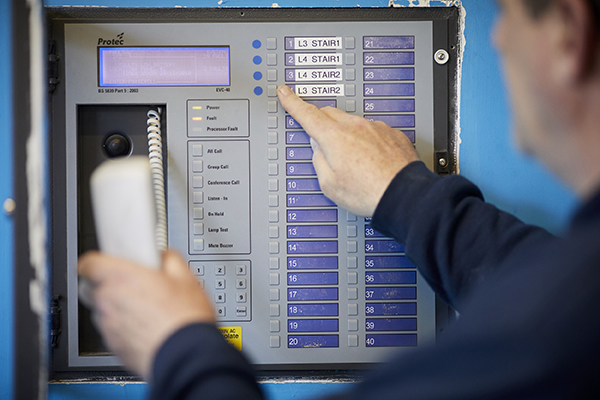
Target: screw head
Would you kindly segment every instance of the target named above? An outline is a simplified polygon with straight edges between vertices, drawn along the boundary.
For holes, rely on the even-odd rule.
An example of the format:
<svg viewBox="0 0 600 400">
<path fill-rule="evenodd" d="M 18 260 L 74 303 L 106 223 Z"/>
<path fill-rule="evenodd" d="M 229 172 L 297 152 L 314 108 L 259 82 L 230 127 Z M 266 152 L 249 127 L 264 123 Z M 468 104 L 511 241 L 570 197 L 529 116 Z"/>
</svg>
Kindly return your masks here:
<svg viewBox="0 0 600 400">
<path fill-rule="evenodd" d="M 16 202 L 11 198 L 6 198 L 3 204 L 3 208 L 6 215 L 10 216 L 15 212 L 16 206 Z"/>
<path fill-rule="evenodd" d="M 447 160 L 445 158 L 441 158 L 438 161 L 438 163 L 441 167 L 445 167 L 447 164 Z"/>
<path fill-rule="evenodd" d="M 442 65 L 447 63 L 449 59 L 449 56 L 448 52 L 443 49 L 440 49 L 436 51 L 434 55 L 434 59 L 438 64 Z"/>
</svg>

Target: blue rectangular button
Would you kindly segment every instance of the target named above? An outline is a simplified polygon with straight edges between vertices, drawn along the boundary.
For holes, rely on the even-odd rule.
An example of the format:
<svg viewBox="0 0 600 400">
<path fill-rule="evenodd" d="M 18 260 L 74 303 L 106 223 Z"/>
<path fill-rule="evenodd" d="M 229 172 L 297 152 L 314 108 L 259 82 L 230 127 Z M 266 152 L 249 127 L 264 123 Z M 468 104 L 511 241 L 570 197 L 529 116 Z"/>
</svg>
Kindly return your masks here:
<svg viewBox="0 0 600 400">
<path fill-rule="evenodd" d="M 295 49 L 295 42 L 294 37 L 285 37 L 285 49 L 287 50 L 291 50 Z"/>
<path fill-rule="evenodd" d="M 396 347 L 413 346 L 417 346 L 417 334 L 372 334 L 370 335 L 366 335 L 366 347 Z"/>
<path fill-rule="evenodd" d="M 302 129 L 301 125 L 292 117 L 288 115 L 286 115 L 286 128 L 289 129 Z"/>
<path fill-rule="evenodd" d="M 325 303 L 323 304 L 288 304 L 288 316 L 338 316 L 339 314 L 338 307 L 338 303 Z"/>
<path fill-rule="evenodd" d="M 365 281 L 367 285 L 376 284 L 416 284 L 416 271 L 394 271 L 392 272 L 365 272 Z"/>
<path fill-rule="evenodd" d="M 389 126 L 395 128 L 404 128 L 408 127 L 415 128 L 415 115 L 369 115 L 364 117 L 371 121 L 381 121 L 385 123 Z"/>
<path fill-rule="evenodd" d="M 312 160 L 313 152 L 312 147 L 286 147 L 286 160 Z"/>
<path fill-rule="evenodd" d="M 410 139 L 412 143 L 415 143 L 415 130 L 404 130 L 403 128 L 402 132 Z"/>
<path fill-rule="evenodd" d="M 416 300 L 416 287 L 367 287 L 365 291 L 365 298 L 368 300 Z"/>
<path fill-rule="evenodd" d="M 310 138 L 306 132 L 304 131 L 286 131 L 286 144 L 310 144 Z"/>
<path fill-rule="evenodd" d="M 326 106 L 333 107 L 333 108 L 337 107 L 337 100 L 333 99 L 328 99 L 320 100 L 316 99 L 318 100 L 305 100 L 306 103 L 312 104 L 319 108 L 328 107 Z"/>
<path fill-rule="evenodd" d="M 364 68 L 363 71 L 364 81 L 394 81 L 415 80 L 415 71 L 414 67 L 400 67 L 398 68 Z"/>
<path fill-rule="evenodd" d="M 287 222 L 337 222 L 338 218 L 337 209 L 325 209 L 321 210 L 287 210 Z"/>
<path fill-rule="evenodd" d="M 287 238 L 338 238 L 338 229 L 337 225 L 287 225 Z"/>
<path fill-rule="evenodd" d="M 414 43 L 415 39 L 414 36 L 364 36 L 363 39 L 363 49 L 414 49 Z"/>
<path fill-rule="evenodd" d="M 339 332 L 339 319 L 289 319 L 288 322 L 288 332 Z"/>
<path fill-rule="evenodd" d="M 338 256 L 318 256 L 316 257 L 288 257 L 287 260 L 288 269 L 338 269 Z"/>
<path fill-rule="evenodd" d="M 288 301 L 310 301 L 323 300 L 321 301 L 337 300 L 339 299 L 338 292 L 338 288 L 288 288 Z"/>
<path fill-rule="evenodd" d="M 414 64 L 414 52 L 384 52 L 380 53 L 374 52 L 364 52 L 363 55 L 363 59 L 364 65 L 410 65 Z"/>
<path fill-rule="evenodd" d="M 364 91 L 364 95 L 368 97 L 369 96 L 415 96 L 415 87 L 414 83 L 385 83 L 379 84 L 371 83 L 363 85 Z"/>
<path fill-rule="evenodd" d="M 408 260 L 405 256 L 365 256 L 365 266 L 367 269 L 394 268 L 415 268 L 415 265 Z"/>
<path fill-rule="evenodd" d="M 338 241 L 287 241 L 287 254 L 308 254 L 312 253 L 319 254 L 338 253 Z"/>
<path fill-rule="evenodd" d="M 292 286 L 295 285 L 301 286 L 308 285 L 338 285 L 338 272 L 288 272 L 288 285 Z"/>
<path fill-rule="evenodd" d="M 375 230 L 370 226 L 369 225 L 365 225 L 365 237 L 385 237 L 385 235 Z"/>
<path fill-rule="evenodd" d="M 312 163 L 286 163 L 286 174 L 289 176 L 309 176 L 316 175 L 316 172 Z"/>
<path fill-rule="evenodd" d="M 380 316 L 403 315 L 416 315 L 417 313 L 416 302 L 410 302 L 408 303 L 367 303 L 365 308 L 366 312 L 366 315 L 373 316 Z"/>
<path fill-rule="evenodd" d="M 336 206 L 333 202 L 322 194 L 287 194 L 287 207 L 315 207 L 332 206 Z"/>
<path fill-rule="evenodd" d="M 314 178 L 292 179 L 287 178 L 286 183 L 286 187 L 287 191 L 322 191 L 319 184 L 318 179 Z"/>
<path fill-rule="evenodd" d="M 404 246 L 395 241 L 391 240 L 365 240 L 365 252 L 370 253 L 401 253 L 405 251 Z"/>
<path fill-rule="evenodd" d="M 415 99 L 366 99 L 364 101 L 364 112 L 415 112 Z"/>
<path fill-rule="evenodd" d="M 288 335 L 288 348 L 311 348 L 334 347 L 339 347 L 339 335 Z"/>
<path fill-rule="evenodd" d="M 417 318 L 366 318 L 366 331 L 417 331 Z"/>
</svg>

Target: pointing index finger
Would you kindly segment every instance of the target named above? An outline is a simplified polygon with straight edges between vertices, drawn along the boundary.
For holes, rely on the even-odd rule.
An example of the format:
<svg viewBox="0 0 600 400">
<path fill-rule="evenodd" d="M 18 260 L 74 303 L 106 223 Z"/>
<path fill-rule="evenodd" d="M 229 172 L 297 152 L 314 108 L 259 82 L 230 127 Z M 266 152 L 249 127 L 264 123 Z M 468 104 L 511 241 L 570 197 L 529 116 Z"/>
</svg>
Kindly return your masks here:
<svg viewBox="0 0 600 400">
<path fill-rule="evenodd" d="M 304 129 L 309 135 L 319 142 L 320 138 L 320 133 L 326 131 L 329 126 L 332 122 L 332 119 L 315 106 L 306 102 L 299 97 L 286 85 L 280 85 L 277 90 L 277 95 L 282 106 Z"/>
</svg>

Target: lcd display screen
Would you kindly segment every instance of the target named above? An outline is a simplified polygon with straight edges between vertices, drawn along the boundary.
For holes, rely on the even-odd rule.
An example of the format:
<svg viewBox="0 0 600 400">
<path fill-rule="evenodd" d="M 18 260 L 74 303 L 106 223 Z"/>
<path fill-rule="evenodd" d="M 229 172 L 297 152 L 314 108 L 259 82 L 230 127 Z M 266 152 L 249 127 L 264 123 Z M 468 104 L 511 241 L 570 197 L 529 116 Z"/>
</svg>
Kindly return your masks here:
<svg viewBox="0 0 600 400">
<path fill-rule="evenodd" d="M 140 86 L 156 87 L 163 86 L 230 86 L 230 47 L 99 47 L 99 87 Z"/>
</svg>

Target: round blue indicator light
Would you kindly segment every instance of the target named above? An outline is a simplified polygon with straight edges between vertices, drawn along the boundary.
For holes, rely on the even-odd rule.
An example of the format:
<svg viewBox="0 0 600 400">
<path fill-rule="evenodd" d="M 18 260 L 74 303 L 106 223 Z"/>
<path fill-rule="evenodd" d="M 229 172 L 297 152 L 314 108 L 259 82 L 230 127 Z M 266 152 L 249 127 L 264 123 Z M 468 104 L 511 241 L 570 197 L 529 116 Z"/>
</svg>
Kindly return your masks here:
<svg viewBox="0 0 600 400">
<path fill-rule="evenodd" d="M 262 94 L 263 92 L 263 91 L 262 87 L 258 86 L 254 88 L 254 92 L 257 96 Z"/>
<path fill-rule="evenodd" d="M 255 40 L 252 42 L 252 46 L 256 49 L 257 49 L 261 47 L 261 42 L 259 40 Z"/>
<path fill-rule="evenodd" d="M 262 75 L 263 76 L 261 72 L 257 71 L 255 72 L 254 72 L 253 76 L 256 81 L 257 79 L 257 81 L 262 79 Z"/>
<path fill-rule="evenodd" d="M 258 65 L 262 63 L 262 58 L 259 56 L 255 56 L 253 59 L 254 64 Z"/>
</svg>

